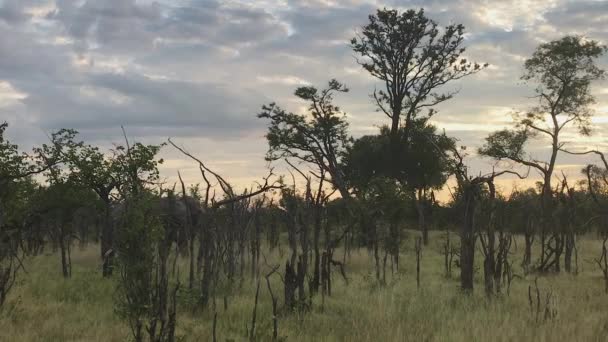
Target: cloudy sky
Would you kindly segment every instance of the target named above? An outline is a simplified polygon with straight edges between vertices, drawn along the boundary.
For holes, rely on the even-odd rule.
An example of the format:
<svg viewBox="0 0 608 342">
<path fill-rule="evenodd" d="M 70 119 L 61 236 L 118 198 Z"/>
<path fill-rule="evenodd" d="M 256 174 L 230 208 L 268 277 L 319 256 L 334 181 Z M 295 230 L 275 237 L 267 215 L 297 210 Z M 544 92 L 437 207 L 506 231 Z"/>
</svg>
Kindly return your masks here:
<svg viewBox="0 0 608 342">
<path fill-rule="evenodd" d="M 264 123 L 255 117 L 262 105 L 274 101 L 294 111 L 303 110 L 303 104 L 294 99 L 293 92 L 297 86 L 309 84 L 322 86 L 332 77 L 348 84 L 351 92 L 335 99 L 348 114 L 353 136 L 376 132 L 378 126 L 387 123 L 387 117 L 376 112 L 369 95 L 376 84 L 356 63 L 348 42 L 376 8 L 385 6 L 405 9 L 423 7 L 429 16 L 440 24 L 463 23 L 467 30 L 467 57 L 475 61 L 491 63 L 488 69 L 449 87 L 460 91 L 456 98 L 441 106 L 434 122 L 471 149 L 481 145 L 489 132 L 507 126 L 511 119 L 510 112 L 532 106 L 532 87 L 519 81 L 523 63 L 538 44 L 569 34 L 581 34 L 608 44 L 608 1 L 578 0 L 386 0 L 156 0 L 0 0 L 0 120 L 10 122 L 9 137 L 24 147 L 46 141 L 48 132 L 64 127 L 76 128 L 88 142 L 105 146 L 121 141 L 120 125 L 124 125 L 131 139 L 158 144 L 169 136 L 243 187 L 266 173 Z M 594 136 L 582 139 L 573 134 L 565 135 L 572 148 L 598 148 L 608 151 L 608 82 L 595 83 L 594 92 L 597 98 Z M 172 180 L 179 168 L 190 183 L 199 181 L 195 166 L 170 148 L 164 150 L 163 175 Z M 575 176 L 586 159 L 562 156 L 559 161 L 561 169 Z M 470 161 L 476 170 L 488 170 L 493 163 L 473 157 Z M 542 156 L 546 141 L 533 144 L 533 153 Z M 599 64 L 608 69 L 608 61 L 605 57 Z M 504 180 L 505 187 L 514 181 Z"/>
</svg>

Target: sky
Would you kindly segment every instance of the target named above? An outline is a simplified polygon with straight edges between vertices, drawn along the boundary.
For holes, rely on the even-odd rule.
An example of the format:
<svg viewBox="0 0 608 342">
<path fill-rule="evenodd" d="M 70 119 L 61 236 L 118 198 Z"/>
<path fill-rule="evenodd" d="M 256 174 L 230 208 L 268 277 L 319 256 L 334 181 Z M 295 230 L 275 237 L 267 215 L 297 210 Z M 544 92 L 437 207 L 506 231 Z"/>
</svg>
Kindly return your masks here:
<svg viewBox="0 0 608 342">
<path fill-rule="evenodd" d="M 475 156 L 475 150 L 490 132 L 509 126 L 513 111 L 521 111 L 534 105 L 533 86 L 522 82 L 523 63 L 539 44 L 570 34 L 580 34 L 608 45 L 608 1 L 580 0 L 402 0 L 157 0 L 0 0 L 0 121 L 9 121 L 9 139 L 24 149 L 47 141 L 49 133 L 60 128 L 75 128 L 87 142 L 108 148 L 122 141 L 121 124 L 131 140 L 158 144 L 170 137 L 226 177 L 236 186 L 245 187 L 267 174 L 265 121 L 255 118 L 262 105 L 274 102 L 294 112 L 303 112 L 306 106 L 292 95 L 296 87 L 304 85 L 324 86 L 333 77 L 350 87 L 350 93 L 336 96 L 336 103 L 347 113 L 353 137 L 375 133 L 380 125 L 388 124 L 388 118 L 376 110 L 369 96 L 378 83 L 356 63 L 349 41 L 379 7 L 406 9 L 424 8 L 427 15 L 441 26 L 460 22 L 466 26 L 466 58 L 491 65 L 485 70 L 448 86 L 444 90 L 459 90 L 455 98 L 439 106 L 433 122 L 468 148 L 472 172 L 486 172 L 495 167 L 512 167 Z M 592 87 L 596 98 L 593 136 L 582 138 L 572 130 L 563 135 L 571 150 L 595 148 L 608 152 L 608 81 L 599 81 Z M 160 172 L 171 184 L 179 169 L 188 183 L 202 182 L 197 166 L 170 146 L 161 152 L 165 161 Z M 558 171 L 577 178 L 583 165 L 593 161 L 587 157 L 560 155 Z M 530 153 L 539 159 L 547 154 L 548 142 L 540 140 L 530 145 Z M 514 179 L 507 177 L 500 184 L 507 191 L 516 183 Z M 597 62 L 608 70 L 608 57 Z M 532 172 L 526 185 L 539 178 Z M 278 173 L 285 167 L 277 165 Z"/>
</svg>

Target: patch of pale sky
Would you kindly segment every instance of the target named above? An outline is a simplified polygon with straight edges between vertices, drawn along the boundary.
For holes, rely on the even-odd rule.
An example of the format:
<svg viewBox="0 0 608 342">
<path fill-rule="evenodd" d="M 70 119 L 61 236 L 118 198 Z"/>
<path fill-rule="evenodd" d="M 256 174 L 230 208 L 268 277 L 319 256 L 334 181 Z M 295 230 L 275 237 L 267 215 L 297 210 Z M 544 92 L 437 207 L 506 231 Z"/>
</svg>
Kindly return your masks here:
<svg viewBox="0 0 608 342">
<path fill-rule="evenodd" d="M 554 8 L 558 1 L 520 0 L 514 0 L 512 1 L 494 1 L 488 2 L 487 6 L 477 6 L 474 13 L 478 19 L 482 22 L 492 26 L 501 28 L 506 31 L 512 31 L 517 26 L 528 28 L 536 24 L 545 20 L 543 14 L 552 8 Z"/>
<path fill-rule="evenodd" d="M 87 85 L 79 87 L 79 91 L 84 100 L 91 100 L 100 102 L 105 103 L 109 103 L 115 105 L 122 105 L 126 104 L 132 100 L 131 98 L 117 91 L 111 89 Z"/>
<path fill-rule="evenodd" d="M 272 83 L 285 85 L 294 86 L 310 85 L 310 82 L 296 76 L 290 75 L 269 75 L 271 76 L 257 75 L 256 80 L 264 84 L 267 83 Z"/>
</svg>

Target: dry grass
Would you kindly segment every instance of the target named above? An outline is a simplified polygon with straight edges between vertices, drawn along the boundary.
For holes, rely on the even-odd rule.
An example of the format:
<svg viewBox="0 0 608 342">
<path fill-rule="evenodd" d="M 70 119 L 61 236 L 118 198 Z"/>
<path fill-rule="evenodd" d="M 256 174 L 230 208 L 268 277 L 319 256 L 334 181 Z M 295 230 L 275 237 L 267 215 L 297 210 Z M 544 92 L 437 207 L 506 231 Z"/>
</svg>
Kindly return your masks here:
<svg viewBox="0 0 608 342">
<path fill-rule="evenodd" d="M 321 311 L 320 296 L 315 298 L 312 312 L 305 314 L 281 315 L 279 319 L 279 335 L 290 341 L 602 341 L 608 341 L 608 295 L 604 293 L 599 270 L 590 261 L 599 252 L 599 243 L 589 236 L 579 241 L 579 275 L 564 274 L 539 278 L 539 287 L 543 290 L 551 290 L 556 296 L 557 319 L 536 324 L 528 306 L 528 287 L 535 280 L 532 275 L 514 281 L 509 295 L 489 300 L 483 295 L 481 271 L 477 273 L 476 291 L 472 297 L 460 294 L 458 279 L 445 279 L 443 275 L 443 260 L 439 253 L 440 233 L 431 235 L 431 245 L 423 250 L 422 269 L 422 289 L 416 290 L 413 239 L 404 242 L 401 273 L 389 277 L 389 286 L 378 288 L 373 278 L 371 259 L 365 250 L 353 252 L 346 264 L 351 282 L 347 287 L 336 271 L 333 296 L 326 299 L 325 308 Z M 44 255 L 28 261 L 27 274 L 23 275 L 0 319 L 0 341 L 124 341 L 129 339 L 128 327 L 114 316 L 112 299 L 115 285 L 112 280 L 103 280 L 99 272 L 97 245 L 73 254 L 73 279 L 62 280 L 58 255 Z M 247 277 L 241 287 L 234 283 L 235 293 L 229 299 L 228 309 L 224 310 L 222 298 L 218 298 L 218 340 L 223 341 L 231 339 L 237 341 L 245 340 L 245 328 L 250 324 L 255 288 L 255 282 Z M 193 315 L 188 304 L 188 294 L 184 292 L 179 310 L 178 333 L 185 341 L 211 341 L 212 312 Z M 269 341 L 271 334 L 271 313 L 270 298 L 262 282 L 258 315 L 258 341 Z M 282 301 L 282 289 L 279 278 L 275 278 L 272 286 Z M 277 263 L 287 258 L 274 255 L 268 258 Z M 523 252 L 519 249 L 514 257 L 519 261 Z M 459 271 L 454 268 L 455 278 Z"/>
</svg>

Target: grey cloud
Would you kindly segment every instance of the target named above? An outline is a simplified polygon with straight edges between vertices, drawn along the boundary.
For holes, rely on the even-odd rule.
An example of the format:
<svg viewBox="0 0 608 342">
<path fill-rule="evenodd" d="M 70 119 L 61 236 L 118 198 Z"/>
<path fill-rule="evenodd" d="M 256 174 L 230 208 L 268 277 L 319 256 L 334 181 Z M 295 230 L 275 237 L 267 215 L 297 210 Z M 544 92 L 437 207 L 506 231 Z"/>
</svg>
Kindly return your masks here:
<svg viewBox="0 0 608 342">
<path fill-rule="evenodd" d="M 104 1 L 88 0 L 81 4 L 74 0 L 58 0 L 57 10 L 48 18 L 60 22 L 68 34 L 78 42 L 77 47 L 81 53 L 91 49 L 129 55 L 153 52 L 159 40 L 186 40 L 211 43 L 215 45 L 228 45 L 248 43 L 252 44 L 287 35 L 286 27 L 271 14 L 261 9 L 232 7 L 216 1 L 189 1 L 180 6 L 171 6 L 154 2 L 150 3 L 133 0 L 110 0 Z"/>
<path fill-rule="evenodd" d="M 559 31 L 565 33 L 573 33 L 597 35 L 603 35 L 604 41 L 608 32 L 608 2 L 604 1 L 581 0 L 567 2 L 564 6 L 557 7 L 551 10 L 544 15 L 550 25 L 554 26 Z M 592 37 L 597 39 L 602 37 Z"/>
<path fill-rule="evenodd" d="M 27 98 L 22 101 L 36 118 L 39 125 L 48 129 L 64 127 L 72 127 L 78 129 L 99 129 L 116 128 L 121 125 L 160 129 L 180 128 L 191 134 L 199 134 L 221 139 L 252 129 L 259 128 L 260 124 L 255 118 L 255 109 L 262 96 L 253 91 L 245 89 L 235 89 L 219 84 L 199 83 L 175 81 L 155 80 L 136 75 L 103 74 L 90 76 L 85 85 L 73 86 L 67 85 L 57 86 L 50 89 L 37 89 Z"/>
<path fill-rule="evenodd" d="M 48 19 L 56 20 L 63 24 L 68 34 L 78 42 L 77 47 L 82 51 L 100 44 L 120 49 L 151 48 L 156 35 L 150 31 L 151 24 L 161 18 L 160 8 L 156 3 L 146 4 L 132 0 L 110 0 L 100 1 L 88 0 L 83 3 L 73 0 L 57 0 L 57 10 L 48 16 Z"/>
<path fill-rule="evenodd" d="M 4 21 L 5 23 L 14 25 L 22 23 L 28 20 L 31 16 L 24 12 L 23 2 L 18 0 L 5 0 L 5 2 L 1 5 L 0 10 L 0 20 Z"/>
<path fill-rule="evenodd" d="M 515 6 L 515 1 L 499 3 L 509 8 L 499 17 L 513 22 L 512 30 L 507 31 L 479 13 L 499 4 L 482 0 L 402 0 L 384 1 L 362 0 L 334 1 L 313 0 L 284 2 L 274 8 L 246 0 L 217 1 L 213 0 L 154 1 L 118 0 L 56 0 L 56 9 L 43 19 L 34 19 L 26 9 L 46 2 L 42 0 L 5 0 L 0 6 L 0 78 L 28 96 L 17 106 L 1 109 L 19 126 L 14 129 L 20 132 L 52 129 L 66 126 L 78 128 L 91 140 L 120 134 L 119 125 L 124 124 L 132 135 L 145 139 L 162 139 L 167 136 L 184 137 L 206 136 L 224 142 L 231 141 L 220 154 L 228 156 L 242 145 L 263 145 L 263 121 L 254 118 L 261 104 L 275 100 L 288 109 L 297 109 L 301 103 L 294 101 L 293 90 L 298 85 L 280 81 L 290 76 L 322 87 L 329 78 L 336 77 L 350 86 L 351 92 L 335 99 L 352 117 L 352 134 L 369 133 L 369 128 L 386 123 L 386 117 L 376 112 L 368 96 L 376 84 L 356 63 L 347 41 L 377 7 L 425 8 L 427 14 L 441 25 L 463 23 L 467 28 L 467 56 L 473 60 L 492 64 L 494 68 L 447 87 L 462 90 L 454 99 L 439 107 L 440 112 L 434 119 L 441 125 L 454 128 L 448 134 L 458 136 L 467 146 L 479 146 L 488 132 L 464 130 L 454 124 L 501 124 L 507 121 L 488 114 L 491 107 L 527 107 L 532 88 L 521 84 L 522 58 L 530 55 L 538 43 L 571 32 L 585 33 L 596 39 L 608 41 L 605 22 L 608 10 L 605 3 L 590 1 L 557 2 L 553 9 L 540 7 L 534 17 Z M 93 61 L 90 66 L 76 66 L 73 61 L 80 57 Z M 263 164 L 263 151 L 257 156 L 242 156 Z M 120 68 L 103 68 L 115 60 L 120 60 Z M 608 98 L 604 96 L 598 100 L 604 105 Z M 260 77 L 277 82 L 261 82 Z"/>
<path fill-rule="evenodd" d="M 348 42 L 357 28 L 366 23 L 368 15 L 375 11 L 375 7 L 368 4 L 357 5 L 359 6 L 345 7 L 334 7 L 318 8 L 306 6 L 298 6 L 285 14 L 284 18 L 291 23 L 296 35 L 300 35 L 304 39 L 312 41 L 325 40 L 344 40 Z"/>
</svg>

